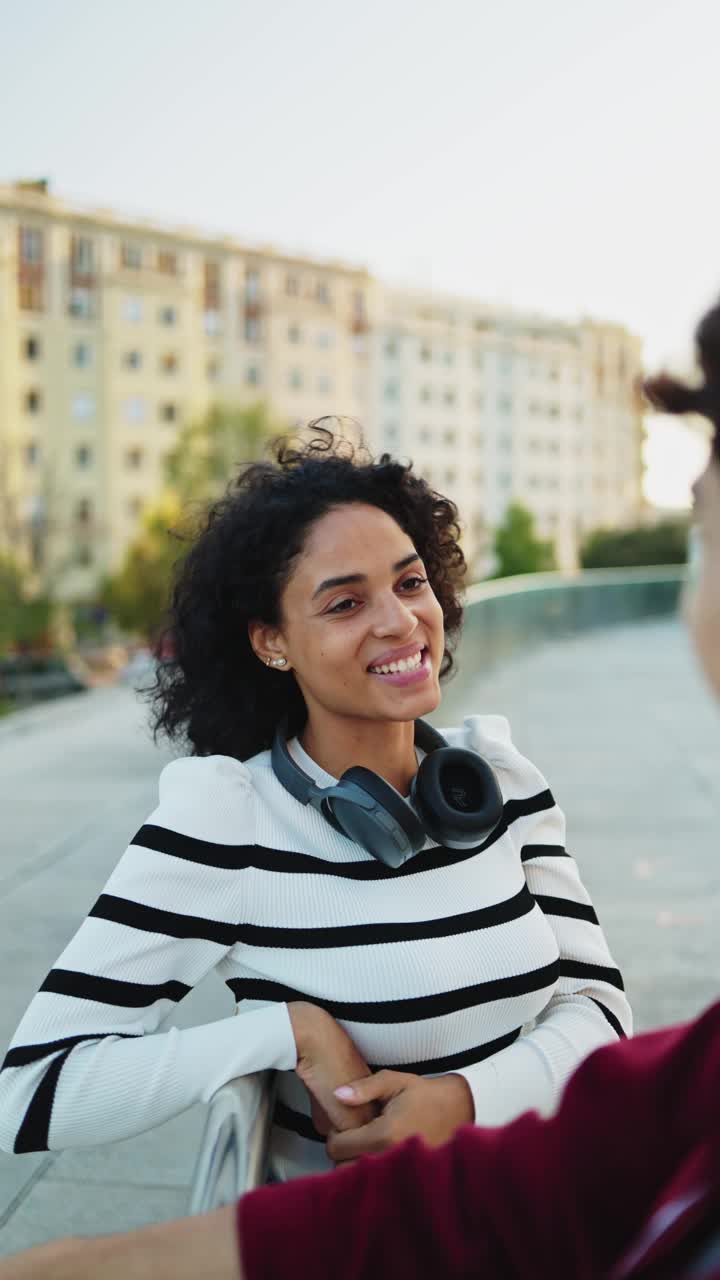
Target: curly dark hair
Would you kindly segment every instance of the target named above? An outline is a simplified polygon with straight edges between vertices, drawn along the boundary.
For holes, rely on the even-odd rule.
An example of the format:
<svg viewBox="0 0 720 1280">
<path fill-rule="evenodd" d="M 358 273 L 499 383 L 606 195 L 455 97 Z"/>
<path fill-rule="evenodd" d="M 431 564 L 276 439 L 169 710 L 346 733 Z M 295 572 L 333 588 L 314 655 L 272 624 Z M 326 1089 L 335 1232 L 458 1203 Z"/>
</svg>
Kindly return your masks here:
<svg viewBox="0 0 720 1280">
<path fill-rule="evenodd" d="M 245 464 L 224 495 L 210 507 L 186 557 L 177 566 L 166 630 L 172 639 L 173 659 L 159 665 L 156 682 L 149 692 L 154 732 L 182 742 L 197 755 L 221 753 L 243 760 L 270 746 L 277 725 L 286 718 L 291 734 L 299 731 L 306 717 L 305 703 L 293 676 L 263 667 L 251 647 L 247 625 L 253 618 L 275 626 L 281 622 L 281 595 L 312 526 L 329 511 L 345 503 L 360 502 L 375 506 L 392 516 L 409 537 L 423 560 L 430 583 L 444 614 L 445 644 L 440 677 L 449 675 L 463 614 L 460 594 L 466 566 L 459 540 L 458 508 L 448 499 L 436 493 L 411 468 L 385 453 L 375 459 L 338 432 L 336 419 L 320 419 L 310 424 L 304 443 L 278 438 L 269 445 L 270 460 Z"/>
<path fill-rule="evenodd" d="M 698 362 L 704 375 L 704 383 L 698 387 L 692 387 L 664 372 L 645 381 L 643 388 L 648 399 L 654 406 L 664 412 L 672 414 L 696 413 L 707 417 L 715 428 L 712 448 L 715 456 L 720 462 L 720 301 L 701 318 L 695 333 L 695 345 Z"/>
</svg>

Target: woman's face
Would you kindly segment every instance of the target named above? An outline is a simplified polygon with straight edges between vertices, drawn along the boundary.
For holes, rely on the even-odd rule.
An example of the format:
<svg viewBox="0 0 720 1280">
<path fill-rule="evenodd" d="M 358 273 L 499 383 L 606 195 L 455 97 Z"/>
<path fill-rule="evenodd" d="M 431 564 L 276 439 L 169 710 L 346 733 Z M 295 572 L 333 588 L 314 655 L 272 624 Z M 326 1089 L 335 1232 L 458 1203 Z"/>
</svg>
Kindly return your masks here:
<svg viewBox="0 0 720 1280">
<path fill-rule="evenodd" d="M 694 643 L 706 673 L 716 693 L 720 696 L 720 462 L 713 455 L 706 469 L 694 485 L 695 515 L 700 534 L 702 560 L 698 584 L 688 594 L 685 610 Z"/>
<path fill-rule="evenodd" d="M 391 516 L 369 504 L 351 503 L 330 511 L 312 527 L 281 599 L 282 622 L 275 643 L 294 672 L 311 717 L 322 713 L 357 719 L 409 721 L 431 712 L 440 702 L 439 670 L 444 651 L 443 611 L 426 578 L 425 568 L 411 540 Z"/>
</svg>

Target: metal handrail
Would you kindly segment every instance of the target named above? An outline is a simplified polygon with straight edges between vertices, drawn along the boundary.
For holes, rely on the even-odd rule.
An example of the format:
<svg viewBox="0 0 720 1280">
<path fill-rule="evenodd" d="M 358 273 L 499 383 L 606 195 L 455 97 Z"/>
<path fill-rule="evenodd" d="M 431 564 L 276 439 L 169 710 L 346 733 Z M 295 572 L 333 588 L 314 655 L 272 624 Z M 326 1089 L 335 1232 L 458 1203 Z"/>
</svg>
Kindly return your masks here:
<svg viewBox="0 0 720 1280">
<path fill-rule="evenodd" d="M 217 1091 L 210 1100 L 205 1127 L 192 1179 L 189 1211 L 191 1215 L 204 1213 L 234 1202 L 248 1191 L 263 1184 L 267 1178 L 270 1134 L 275 1090 L 275 1071 L 262 1071 L 232 1080 Z"/>
</svg>

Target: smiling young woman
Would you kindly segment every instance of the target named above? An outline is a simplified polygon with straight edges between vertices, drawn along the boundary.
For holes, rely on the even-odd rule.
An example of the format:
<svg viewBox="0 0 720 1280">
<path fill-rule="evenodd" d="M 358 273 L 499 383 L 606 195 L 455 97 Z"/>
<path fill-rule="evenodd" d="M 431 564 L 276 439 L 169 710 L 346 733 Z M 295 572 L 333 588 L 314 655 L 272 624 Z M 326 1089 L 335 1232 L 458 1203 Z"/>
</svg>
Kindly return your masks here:
<svg viewBox="0 0 720 1280">
<path fill-rule="evenodd" d="M 170 611 L 175 659 L 160 668 L 154 695 L 155 728 L 186 743 L 190 752 L 162 770 L 158 807 L 133 839 L 97 902 L 28 1007 L 0 1073 L 0 1145 L 15 1152 L 88 1145 L 127 1137 L 168 1119 L 240 1074 L 271 1067 L 280 1072 L 272 1139 L 272 1176 L 281 1180 L 394 1144 L 412 1132 L 440 1144 L 466 1121 L 498 1126 L 531 1107 L 549 1113 L 578 1062 L 599 1045 L 628 1033 L 631 1019 L 621 980 L 565 839 L 564 818 L 541 773 L 516 750 L 502 716 L 474 714 L 439 738 L 420 718 L 437 709 L 461 626 L 463 563 L 456 508 L 399 461 L 356 453 L 321 422 L 305 446 L 277 445 L 271 461 L 247 465 L 209 517 L 178 572 Z M 177 1002 L 212 969 L 226 981 L 241 1016 L 183 1030 L 157 1031 Z M 350 1106 L 335 1091 L 369 1071 L 379 1071 L 377 1096 L 364 1107 Z"/>
</svg>

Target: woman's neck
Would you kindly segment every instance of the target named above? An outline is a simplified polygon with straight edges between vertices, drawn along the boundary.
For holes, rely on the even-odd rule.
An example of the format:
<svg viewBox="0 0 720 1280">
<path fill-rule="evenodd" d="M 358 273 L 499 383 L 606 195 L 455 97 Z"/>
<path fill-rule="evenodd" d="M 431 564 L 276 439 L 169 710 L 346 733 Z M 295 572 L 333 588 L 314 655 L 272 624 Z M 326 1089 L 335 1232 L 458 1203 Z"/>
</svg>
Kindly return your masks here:
<svg viewBox="0 0 720 1280">
<path fill-rule="evenodd" d="M 369 769 L 389 783 L 404 796 L 408 795 L 417 767 L 414 745 L 414 722 L 396 722 L 361 720 L 353 721 L 337 717 L 327 717 L 319 725 L 314 718 L 309 719 L 299 736 L 301 746 L 316 764 L 337 779 L 348 769 L 355 766 L 362 766 Z"/>
</svg>

